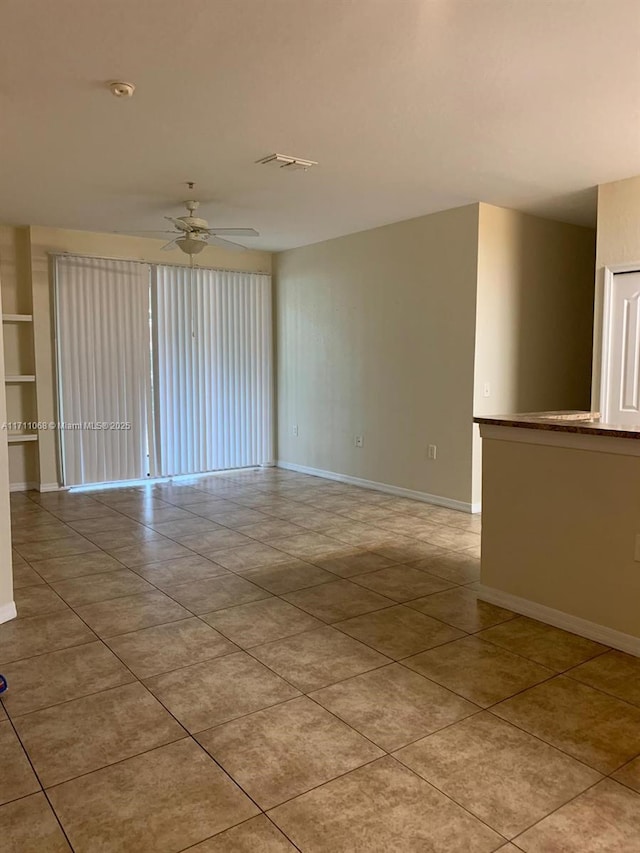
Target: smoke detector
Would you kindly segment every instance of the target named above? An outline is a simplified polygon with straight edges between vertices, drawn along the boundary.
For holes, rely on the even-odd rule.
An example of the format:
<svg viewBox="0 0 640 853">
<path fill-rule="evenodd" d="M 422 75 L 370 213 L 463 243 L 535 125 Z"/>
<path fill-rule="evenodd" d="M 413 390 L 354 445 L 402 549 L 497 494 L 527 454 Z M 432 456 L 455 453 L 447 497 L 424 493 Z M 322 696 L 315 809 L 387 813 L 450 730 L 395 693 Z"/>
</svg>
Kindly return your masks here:
<svg viewBox="0 0 640 853">
<path fill-rule="evenodd" d="M 132 83 L 123 81 L 112 81 L 107 85 L 113 95 L 118 98 L 131 98 L 135 91 L 136 86 Z"/>
<path fill-rule="evenodd" d="M 317 161 L 275 153 L 273 153 L 256 161 L 257 164 L 266 165 L 271 165 L 291 171 L 296 171 L 298 170 L 307 171 L 314 166 L 318 165 Z"/>
</svg>

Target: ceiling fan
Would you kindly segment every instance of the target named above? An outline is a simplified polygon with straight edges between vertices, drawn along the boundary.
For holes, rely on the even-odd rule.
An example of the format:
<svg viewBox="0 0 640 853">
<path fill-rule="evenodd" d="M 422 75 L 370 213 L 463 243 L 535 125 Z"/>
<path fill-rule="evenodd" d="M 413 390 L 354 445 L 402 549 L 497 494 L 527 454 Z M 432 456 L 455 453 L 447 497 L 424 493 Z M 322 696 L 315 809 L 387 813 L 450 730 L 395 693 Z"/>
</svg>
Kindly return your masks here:
<svg viewBox="0 0 640 853">
<path fill-rule="evenodd" d="M 171 250 L 177 247 L 190 256 L 198 254 L 208 245 L 216 245 L 230 249 L 243 250 L 244 246 L 224 238 L 228 236 L 239 237 L 252 237 L 259 236 L 259 232 L 252 228 L 210 227 L 207 221 L 195 215 L 200 203 L 194 200 L 189 200 L 184 202 L 187 209 L 187 215 L 177 217 L 165 216 L 164 218 L 173 224 L 174 230 L 143 232 L 147 233 L 168 234 L 173 235 L 171 240 L 163 246 L 163 250 Z M 189 189 L 193 189 L 193 183 L 189 182 Z"/>
</svg>

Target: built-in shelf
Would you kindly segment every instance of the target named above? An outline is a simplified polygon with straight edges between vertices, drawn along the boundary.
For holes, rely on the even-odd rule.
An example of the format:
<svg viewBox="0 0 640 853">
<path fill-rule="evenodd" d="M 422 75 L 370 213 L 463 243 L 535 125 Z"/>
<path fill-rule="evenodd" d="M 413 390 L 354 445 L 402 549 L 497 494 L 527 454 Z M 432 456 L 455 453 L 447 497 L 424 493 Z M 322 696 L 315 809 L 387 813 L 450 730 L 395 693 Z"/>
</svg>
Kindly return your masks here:
<svg viewBox="0 0 640 853">
<path fill-rule="evenodd" d="M 8 433 L 8 444 L 16 443 L 29 442 L 34 442 L 38 440 L 38 436 L 36 432 L 28 433 L 21 433 L 18 432 L 14 433 Z"/>
<path fill-rule="evenodd" d="M 26 322 L 24 323 L 32 322 L 33 318 L 31 314 L 2 314 L 2 321 L 7 323 L 20 322 Z"/>
<path fill-rule="evenodd" d="M 5 375 L 5 383 L 18 383 L 35 382 L 35 375 Z"/>
</svg>

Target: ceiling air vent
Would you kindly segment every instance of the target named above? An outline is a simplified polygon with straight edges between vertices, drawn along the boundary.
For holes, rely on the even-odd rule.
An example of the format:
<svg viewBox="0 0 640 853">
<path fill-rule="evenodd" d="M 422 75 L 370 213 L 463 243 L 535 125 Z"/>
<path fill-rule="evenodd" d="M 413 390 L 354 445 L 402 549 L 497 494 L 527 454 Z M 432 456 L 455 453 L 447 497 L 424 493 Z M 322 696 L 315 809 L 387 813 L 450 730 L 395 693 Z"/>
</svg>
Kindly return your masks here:
<svg viewBox="0 0 640 853">
<path fill-rule="evenodd" d="M 312 167 L 318 165 L 317 161 L 275 153 L 273 153 L 262 158 L 255 162 L 258 164 L 274 166 L 291 171 L 302 170 L 307 171 Z"/>
</svg>

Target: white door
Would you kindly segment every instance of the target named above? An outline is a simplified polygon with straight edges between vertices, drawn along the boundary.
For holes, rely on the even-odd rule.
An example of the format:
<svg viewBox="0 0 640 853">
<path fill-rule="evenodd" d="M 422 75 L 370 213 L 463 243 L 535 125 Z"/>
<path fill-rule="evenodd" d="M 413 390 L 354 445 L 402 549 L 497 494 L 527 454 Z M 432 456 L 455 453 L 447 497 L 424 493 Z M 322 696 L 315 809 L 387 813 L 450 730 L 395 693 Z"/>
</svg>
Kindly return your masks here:
<svg viewBox="0 0 640 853">
<path fill-rule="evenodd" d="M 640 425 L 640 271 L 615 273 L 608 278 L 605 295 L 605 333 L 603 339 L 603 384 L 602 392 L 603 421 L 614 424 L 629 424 Z"/>
</svg>

